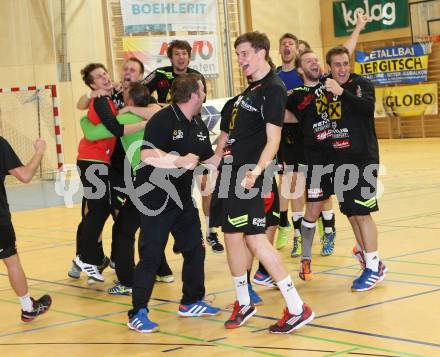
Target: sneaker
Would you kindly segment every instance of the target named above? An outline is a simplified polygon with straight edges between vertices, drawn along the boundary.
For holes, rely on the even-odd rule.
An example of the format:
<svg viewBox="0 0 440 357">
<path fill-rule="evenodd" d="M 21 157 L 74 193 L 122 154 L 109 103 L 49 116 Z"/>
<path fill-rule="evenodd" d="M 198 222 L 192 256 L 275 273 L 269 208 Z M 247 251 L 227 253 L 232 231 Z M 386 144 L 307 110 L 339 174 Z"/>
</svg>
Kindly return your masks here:
<svg viewBox="0 0 440 357">
<path fill-rule="evenodd" d="M 211 306 L 204 302 L 204 301 L 201 300 L 189 305 L 185 305 L 181 304 L 179 306 L 178 314 L 183 317 L 192 317 L 209 316 L 213 316 L 217 314 L 221 311 L 221 310 L 222 309 Z"/>
<path fill-rule="evenodd" d="M 224 324 L 226 329 L 232 329 L 237 328 L 243 325 L 250 317 L 254 315 L 257 311 L 256 307 L 252 304 L 248 305 L 239 305 L 239 301 L 235 301 L 233 311 L 230 317 Z"/>
<path fill-rule="evenodd" d="M 379 267 L 379 271 L 375 272 L 368 268 L 364 269 L 360 277 L 354 280 L 350 290 L 354 291 L 358 291 L 357 292 L 370 290 L 376 286 L 380 282 L 385 279 L 387 268 L 383 263 Z"/>
<path fill-rule="evenodd" d="M 332 255 L 334 249 L 336 232 L 331 232 L 333 233 L 324 233 L 324 234 L 321 239 L 322 247 L 321 252 L 321 256 L 328 256 Z"/>
<path fill-rule="evenodd" d="M 275 288 L 277 287 L 276 284 L 270 275 L 264 273 L 259 270 L 257 270 L 253 278 L 253 282 L 259 285 L 267 286 L 268 287 Z"/>
<path fill-rule="evenodd" d="M 276 240 L 276 249 L 281 249 L 287 245 L 288 244 L 289 236 L 290 236 L 292 232 L 292 228 L 290 225 L 286 227 L 283 227 L 279 226 L 278 228 L 278 232 Z"/>
<path fill-rule="evenodd" d="M 293 242 L 293 247 L 291 253 L 291 257 L 296 257 L 301 256 L 302 252 L 302 237 L 300 236 L 296 237 L 294 237 Z"/>
<path fill-rule="evenodd" d="M 107 290 L 108 294 L 115 295 L 125 295 L 129 296 L 132 295 L 132 288 L 123 285 L 119 282 L 118 281 L 115 285 Z"/>
<path fill-rule="evenodd" d="M 299 276 L 302 280 L 307 281 L 311 281 L 313 278 L 313 274 L 311 268 L 311 260 L 309 259 L 302 259 L 300 265 L 300 269 Z"/>
<path fill-rule="evenodd" d="M 97 266 L 95 265 L 90 264 L 82 262 L 78 255 L 74 261 L 75 266 L 78 268 L 85 273 L 86 273 L 89 278 L 88 280 L 93 280 L 99 282 L 104 282 L 104 278 L 99 271 Z"/>
<path fill-rule="evenodd" d="M 290 333 L 302 327 L 313 320 L 315 315 L 308 305 L 303 304 L 303 312 L 299 315 L 290 314 L 287 307 L 284 309 L 282 318 L 275 324 L 269 327 L 269 332 L 279 334 L 286 333 L 284 334 Z"/>
<path fill-rule="evenodd" d="M 163 276 L 156 275 L 156 279 L 155 277 L 156 282 L 173 283 L 175 279 L 173 275 L 169 275 Z"/>
<path fill-rule="evenodd" d="M 364 270 L 366 267 L 366 261 L 364 253 L 362 250 L 358 250 L 357 247 L 358 246 L 354 246 L 352 250 L 352 254 L 358 261 L 361 269 Z"/>
<path fill-rule="evenodd" d="M 248 284 L 248 290 L 250 298 L 251 304 L 256 305 L 262 304 L 263 300 L 262 299 L 254 290 L 251 284 Z"/>
<path fill-rule="evenodd" d="M 21 320 L 24 322 L 29 322 L 33 321 L 36 317 L 48 311 L 51 305 L 52 301 L 50 296 L 49 295 L 45 295 L 40 298 L 41 299 L 35 300 L 32 297 L 31 299 L 33 303 L 33 310 L 30 312 L 21 310 Z"/>
<path fill-rule="evenodd" d="M 108 256 L 104 256 L 104 257 L 101 264 L 98 266 L 98 270 L 101 275 L 103 271 L 109 266 L 111 261 L 109 257 Z"/>
<path fill-rule="evenodd" d="M 139 310 L 136 314 L 132 314 L 131 310 L 129 313 L 129 321 L 126 325 L 131 329 L 141 333 L 147 333 L 154 332 L 158 330 L 159 326 L 158 324 L 149 320 L 148 315 L 148 310 L 144 308 Z"/>
<path fill-rule="evenodd" d="M 207 242 L 211 247 L 213 252 L 216 253 L 221 253 L 224 251 L 224 247 L 219 241 L 217 233 L 211 233 L 207 236 L 206 240 Z"/>
<path fill-rule="evenodd" d="M 68 272 L 68 276 L 71 278 L 75 279 L 79 279 L 80 277 L 81 269 L 77 267 L 77 266 L 74 261 L 72 261 L 72 265 L 69 271 Z"/>
</svg>

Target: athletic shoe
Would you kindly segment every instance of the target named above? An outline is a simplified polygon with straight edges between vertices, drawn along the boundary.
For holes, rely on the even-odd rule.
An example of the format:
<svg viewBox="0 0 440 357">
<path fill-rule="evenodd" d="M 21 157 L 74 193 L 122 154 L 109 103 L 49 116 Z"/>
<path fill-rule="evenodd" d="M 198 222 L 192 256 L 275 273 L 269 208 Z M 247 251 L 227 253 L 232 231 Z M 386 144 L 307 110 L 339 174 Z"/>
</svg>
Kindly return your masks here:
<svg viewBox="0 0 440 357">
<path fill-rule="evenodd" d="M 254 290 L 251 284 L 248 284 L 248 290 L 250 298 L 251 304 L 256 305 L 262 304 L 263 300 L 262 299 Z"/>
<path fill-rule="evenodd" d="M 324 234 L 321 239 L 322 247 L 321 252 L 321 256 L 329 256 L 333 254 L 334 247 L 335 243 L 335 238 L 336 234 L 337 233 L 334 232 L 330 233 L 324 233 Z"/>
<path fill-rule="evenodd" d="M 206 239 L 207 243 L 211 246 L 213 252 L 216 253 L 221 253 L 224 251 L 224 247 L 219 241 L 217 233 L 213 232 L 209 234 Z"/>
<path fill-rule="evenodd" d="M 201 300 L 189 305 L 185 305 L 181 304 L 179 306 L 178 314 L 183 317 L 192 317 L 209 316 L 213 316 L 217 314 L 221 311 L 221 310 L 222 309 L 211 306 L 204 302 L 204 301 Z"/>
<path fill-rule="evenodd" d="M 173 283 L 175 279 L 173 275 L 169 275 L 163 276 L 156 275 L 156 279 L 155 277 L 156 282 Z"/>
<path fill-rule="evenodd" d="M 358 246 L 354 246 L 352 250 L 352 254 L 358 261 L 361 269 L 364 270 L 366 267 L 366 261 L 364 252 L 362 250 L 358 250 L 357 247 Z"/>
<path fill-rule="evenodd" d="M 104 278 L 100 272 L 99 271 L 97 266 L 95 265 L 90 264 L 82 262 L 78 255 L 74 261 L 75 266 L 78 268 L 85 273 L 86 273 L 89 278 L 88 280 L 93 280 L 99 282 L 104 282 Z"/>
<path fill-rule="evenodd" d="M 108 289 L 107 292 L 112 295 L 125 295 L 129 296 L 132 295 L 132 289 L 133 288 L 122 285 L 120 282 L 117 282 L 114 286 Z"/>
<path fill-rule="evenodd" d="M 109 266 L 111 261 L 109 257 L 105 256 L 104 257 L 101 264 L 98 267 L 98 271 L 102 274 L 103 271 Z"/>
<path fill-rule="evenodd" d="M 302 237 L 300 236 L 293 238 L 293 247 L 291 253 L 291 257 L 296 257 L 301 256 L 302 252 Z"/>
<path fill-rule="evenodd" d="M 29 312 L 27 311 L 21 311 L 21 320 L 24 322 L 29 322 L 33 321 L 36 317 L 48 311 L 51 305 L 52 301 L 50 296 L 49 295 L 45 295 L 40 298 L 41 299 L 35 300 L 31 297 L 31 299 L 33 303 L 33 310 Z"/>
<path fill-rule="evenodd" d="M 279 334 L 285 333 L 284 334 L 290 333 L 302 327 L 313 320 L 315 315 L 313 311 L 305 304 L 303 304 L 303 312 L 299 315 L 290 314 L 287 307 L 284 309 L 282 318 L 275 324 L 269 327 L 269 332 Z"/>
<path fill-rule="evenodd" d="M 302 280 L 307 281 L 311 281 L 313 278 L 313 274 L 311 268 L 311 260 L 309 259 L 302 259 L 300 263 L 300 269 L 299 276 Z"/>
<path fill-rule="evenodd" d="M 250 317 L 254 315 L 257 311 L 256 307 L 252 304 L 248 305 L 239 305 L 239 301 L 235 301 L 233 311 L 230 317 L 224 324 L 226 329 L 232 329 L 237 328 L 243 325 Z"/>
<path fill-rule="evenodd" d="M 274 281 L 270 275 L 264 273 L 259 270 L 257 270 L 253 278 L 253 282 L 259 285 L 267 286 L 268 287 L 275 288 L 277 287 Z"/>
<path fill-rule="evenodd" d="M 132 311 L 129 311 L 129 321 L 126 325 L 131 329 L 141 333 L 148 333 L 157 331 L 160 326 L 156 323 L 151 321 L 148 317 L 148 310 L 144 308 L 139 310 L 136 314 L 133 314 Z"/>
<path fill-rule="evenodd" d="M 281 249 L 287 245 L 288 244 L 289 236 L 290 236 L 292 232 L 292 228 L 290 225 L 286 227 L 279 226 L 278 228 L 278 232 L 276 240 L 276 249 Z"/>
<path fill-rule="evenodd" d="M 377 272 L 375 272 L 368 268 L 364 269 L 360 277 L 354 280 L 350 290 L 357 292 L 369 290 L 373 288 L 380 282 L 385 279 L 387 268 L 383 263 Z"/>
<path fill-rule="evenodd" d="M 81 269 L 77 267 L 74 261 L 72 261 L 72 265 L 69 271 L 68 272 L 68 276 L 71 278 L 75 279 L 79 279 L 80 277 Z"/>
</svg>

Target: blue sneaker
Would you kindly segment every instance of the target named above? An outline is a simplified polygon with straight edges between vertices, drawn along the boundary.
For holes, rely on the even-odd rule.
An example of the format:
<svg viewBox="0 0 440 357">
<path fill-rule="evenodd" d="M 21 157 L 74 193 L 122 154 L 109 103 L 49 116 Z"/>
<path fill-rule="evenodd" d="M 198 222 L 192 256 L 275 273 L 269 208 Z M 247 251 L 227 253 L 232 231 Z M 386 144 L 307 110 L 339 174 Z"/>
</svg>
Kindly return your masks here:
<svg viewBox="0 0 440 357">
<path fill-rule="evenodd" d="M 156 323 L 149 320 L 148 315 L 148 310 L 144 308 L 139 310 L 136 314 L 131 314 L 129 311 L 129 321 L 126 325 L 131 329 L 141 333 L 148 333 L 158 331 L 159 325 Z"/>
<path fill-rule="evenodd" d="M 185 305 L 181 304 L 179 306 L 178 314 L 183 317 L 192 317 L 209 316 L 213 316 L 220 312 L 221 310 L 222 309 L 211 306 L 200 300 L 194 303 L 189 305 Z"/>
<path fill-rule="evenodd" d="M 334 249 L 336 232 L 331 232 L 333 233 L 324 233 L 324 234 L 321 239 L 322 247 L 321 252 L 321 256 L 328 256 L 332 255 Z"/>
<path fill-rule="evenodd" d="M 259 270 L 257 270 L 253 278 L 253 282 L 257 284 L 269 287 L 275 288 L 276 286 L 275 282 L 274 281 L 270 275 L 263 273 Z"/>
<path fill-rule="evenodd" d="M 381 282 L 385 277 L 385 272 L 386 268 L 384 264 L 382 270 L 380 266 L 378 272 L 375 272 L 368 268 L 364 269 L 364 270 L 360 277 L 354 280 L 350 290 L 354 291 L 366 291 L 371 289 L 375 287 L 377 283 Z"/>
<path fill-rule="evenodd" d="M 388 273 L 388 269 L 384 263 L 380 260 L 379 263 L 379 274 L 381 277 L 381 282 L 386 276 L 387 271 Z M 360 276 L 353 281 L 353 283 L 357 282 L 360 278 Z M 362 268 L 364 269 L 367 267 L 365 266 Z"/>
<path fill-rule="evenodd" d="M 263 301 L 261 297 L 254 291 L 252 285 L 248 284 L 248 290 L 250 298 L 251 304 L 256 305 L 258 305 L 262 303 Z"/>
</svg>

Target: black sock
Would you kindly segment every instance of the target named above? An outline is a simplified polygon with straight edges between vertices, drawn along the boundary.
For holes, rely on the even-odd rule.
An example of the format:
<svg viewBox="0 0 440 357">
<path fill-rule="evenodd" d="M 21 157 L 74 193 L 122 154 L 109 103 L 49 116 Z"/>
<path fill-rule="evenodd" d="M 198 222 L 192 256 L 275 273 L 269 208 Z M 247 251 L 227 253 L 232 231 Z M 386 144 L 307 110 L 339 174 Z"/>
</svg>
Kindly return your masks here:
<svg viewBox="0 0 440 357">
<path fill-rule="evenodd" d="M 247 277 L 248 285 L 252 287 L 250 275 L 251 275 L 251 270 L 247 270 Z"/>
<path fill-rule="evenodd" d="M 280 221 L 279 226 L 284 227 L 288 227 L 289 225 L 287 214 L 289 212 L 285 211 L 280 211 Z"/>
<path fill-rule="evenodd" d="M 262 273 L 268 275 L 269 275 L 265 268 L 261 262 L 259 262 L 258 270 Z"/>
</svg>

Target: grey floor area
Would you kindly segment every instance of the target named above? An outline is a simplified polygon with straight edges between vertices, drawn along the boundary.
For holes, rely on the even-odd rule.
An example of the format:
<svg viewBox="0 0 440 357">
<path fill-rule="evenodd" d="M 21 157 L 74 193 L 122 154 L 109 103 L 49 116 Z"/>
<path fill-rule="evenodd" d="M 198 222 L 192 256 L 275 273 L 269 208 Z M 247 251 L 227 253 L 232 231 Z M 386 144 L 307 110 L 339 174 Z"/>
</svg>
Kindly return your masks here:
<svg viewBox="0 0 440 357">
<path fill-rule="evenodd" d="M 77 179 L 73 179 L 67 182 L 62 186 L 58 181 L 43 181 L 27 184 L 28 185 L 21 184 L 6 186 L 7 196 L 11 212 L 28 210 L 80 203 L 82 198 L 82 187 Z M 69 188 L 73 192 L 69 193 Z"/>
</svg>

